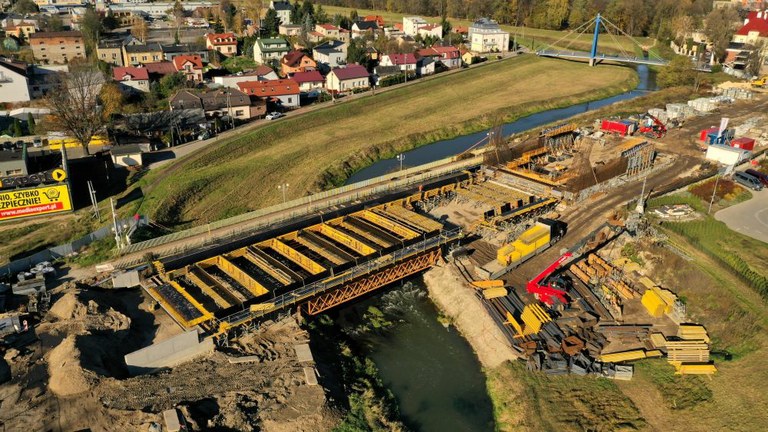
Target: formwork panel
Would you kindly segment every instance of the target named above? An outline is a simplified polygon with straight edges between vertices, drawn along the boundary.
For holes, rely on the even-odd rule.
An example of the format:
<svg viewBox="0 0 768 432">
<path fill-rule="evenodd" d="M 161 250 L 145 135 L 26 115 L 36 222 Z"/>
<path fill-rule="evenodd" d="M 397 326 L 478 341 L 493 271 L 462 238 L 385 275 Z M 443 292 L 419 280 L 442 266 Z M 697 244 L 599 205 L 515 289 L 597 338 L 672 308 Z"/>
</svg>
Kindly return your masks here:
<svg viewBox="0 0 768 432">
<path fill-rule="evenodd" d="M 355 258 L 327 241 L 319 237 L 314 233 L 306 231 L 302 231 L 296 239 L 296 241 L 313 250 L 338 266 L 354 260 Z"/>
<path fill-rule="evenodd" d="M 268 243 L 269 247 L 301 267 L 312 275 L 316 275 L 325 271 L 325 268 L 299 252 L 277 239 L 271 239 Z"/>
</svg>

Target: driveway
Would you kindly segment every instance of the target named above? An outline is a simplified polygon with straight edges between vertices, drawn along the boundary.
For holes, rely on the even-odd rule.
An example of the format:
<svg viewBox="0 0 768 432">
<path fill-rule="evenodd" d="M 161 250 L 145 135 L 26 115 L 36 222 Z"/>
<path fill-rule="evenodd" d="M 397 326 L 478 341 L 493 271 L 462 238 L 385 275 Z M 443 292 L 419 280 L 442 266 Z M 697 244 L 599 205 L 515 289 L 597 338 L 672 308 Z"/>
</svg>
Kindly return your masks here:
<svg viewBox="0 0 768 432">
<path fill-rule="evenodd" d="M 761 241 L 768 243 L 768 189 L 764 189 L 759 192 L 752 191 L 753 197 L 749 200 L 735 205 L 719 211 L 715 215 L 716 219 L 724 222 L 729 228 L 740 233 Z"/>
</svg>

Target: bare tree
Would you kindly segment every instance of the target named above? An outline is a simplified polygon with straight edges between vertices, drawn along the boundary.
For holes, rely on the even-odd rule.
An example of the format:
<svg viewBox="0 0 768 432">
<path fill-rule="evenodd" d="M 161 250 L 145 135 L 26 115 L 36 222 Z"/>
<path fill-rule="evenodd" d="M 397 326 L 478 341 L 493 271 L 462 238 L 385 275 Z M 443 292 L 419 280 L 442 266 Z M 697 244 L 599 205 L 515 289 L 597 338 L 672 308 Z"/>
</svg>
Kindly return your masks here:
<svg viewBox="0 0 768 432">
<path fill-rule="evenodd" d="M 99 105 L 99 96 L 105 81 L 104 75 L 97 69 L 87 64 L 71 65 L 70 73 L 59 75 L 55 89 L 49 93 L 46 102 L 51 111 L 51 127 L 69 133 L 80 142 L 86 155 L 90 154 L 88 146 L 92 138 L 105 128 L 108 117 Z"/>
<path fill-rule="evenodd" d="M 751 50 L 747 62 L 746 68 L 748 73 L 753 76 L 760 76 L 763 67 L 768 57 L 768 48 L 764 42 L 757 42 L 757 44 L 745 46 L 745 48 L 750 48 Z"/>
</svg>

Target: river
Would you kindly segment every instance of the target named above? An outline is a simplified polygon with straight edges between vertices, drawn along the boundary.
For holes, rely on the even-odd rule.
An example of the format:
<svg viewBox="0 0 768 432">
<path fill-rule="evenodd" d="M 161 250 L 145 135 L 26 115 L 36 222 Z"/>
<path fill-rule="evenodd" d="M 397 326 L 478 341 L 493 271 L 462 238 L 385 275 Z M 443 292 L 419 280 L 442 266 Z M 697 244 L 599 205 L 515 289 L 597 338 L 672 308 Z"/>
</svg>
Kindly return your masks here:
<svg viewBox="0 0 768 432">
<path fill-rule="evenodd" d="M 493 409 L 480 365 L 469 344 L 452 326 L 445 327 L 438 321 L 439 313 L 428 298 L 421 276 L 389 288 L 383 294 L 352 305 L 340 311 L 342 326 L 364 349 L 377 366 L 382 380 L 395 396 L 404 422 L 409 429 L 416 431 L 494 431 Z M 503 125 L 503 134 L 509 135 L 561 120 L 620 101 L 631 99 L 657 89 L 654 72 L 641 65 L 636 67 L 640 81 L 636 90 L 600 100 L 542 112 Z M 404 165 L 415 166 L 462 153 L 486 137 L 489 130 L 426 145 L 405 153 Z M 360 170 L 348 179 L 348 184 L 379 176 L 398 169 L 400 161 L 395 158 L 378 161 L 367 168 Z M 383 311 L 386 319 L 395 322 L 391 328 L 377 332 L 361 332 L 357 330 L 364 323 L 363 315 L 370 305 Z"/>
</svg>

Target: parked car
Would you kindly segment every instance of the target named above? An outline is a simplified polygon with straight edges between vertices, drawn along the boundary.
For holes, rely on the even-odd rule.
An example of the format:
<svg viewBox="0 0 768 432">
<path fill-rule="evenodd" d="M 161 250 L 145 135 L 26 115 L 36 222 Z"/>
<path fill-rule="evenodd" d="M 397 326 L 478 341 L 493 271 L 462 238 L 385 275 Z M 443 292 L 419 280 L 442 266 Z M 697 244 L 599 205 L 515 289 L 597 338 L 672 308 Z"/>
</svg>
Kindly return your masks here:
<svg viewBox="0 0 768 432">
<path fill-rule="evenodd" d="M 42 147 L 43 146 L 43 142 L 41 138 L 40 137 L 36 137 L 33 141 L 33 147 L 38 148 Z"/>
<path fill-rule="evenodd" d="M 21 148 L 22 150 L 25 144 L 25 141 L 21 140 L 17 140 L 14 144 L 15 148 L 20 150 Z"/>
<path fill-rule="evenodd" d="M 748 169 L 744 171 L 746 172 L 745 173 L 749 174 L 759 179 L 763 185 L 764 187 L 768 187 L 768 175 L 753 169 Z"/>
<path fill-rule="evenodd" d="M 13 143 L 10 141 L 5 141 L 4 143 L 3 141 L 2 148 L 3 150 L 7 150 L 9 151 L 14 149 Z"/>
<path fill-rule="evenodd" d="M 265 119 L 270 120 L 278 119 L 284 116 L 285 115 L 279 112 L 270 112 L 272 113 L 268 113 L 265 117 Z"/>
<path fill-rule="evenodd" d="M 736 171 L 733 177 L 735 181 L 739 183 L 748 188 L 758 191 L 762 190 L 763 186 L 760 180 L 756 177 L 750 174 L 744 173 L 746 172 Z"/>
</svg>

